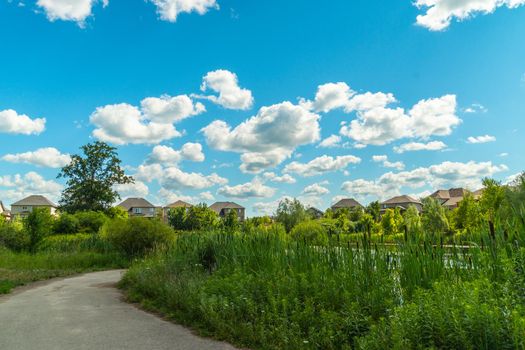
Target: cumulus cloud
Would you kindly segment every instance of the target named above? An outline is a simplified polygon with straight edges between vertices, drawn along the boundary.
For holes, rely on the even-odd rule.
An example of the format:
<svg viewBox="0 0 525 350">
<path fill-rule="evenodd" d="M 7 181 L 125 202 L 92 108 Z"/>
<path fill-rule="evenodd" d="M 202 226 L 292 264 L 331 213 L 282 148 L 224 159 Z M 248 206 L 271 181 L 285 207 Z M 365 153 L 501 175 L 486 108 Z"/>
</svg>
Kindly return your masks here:
<svg viewBox="0 0 525 350">
<path fill-rule="evenodd" d="M 496 137 L 488 135 L 484 135 L 482 136 L 472 137 L 468 137 L 467 142 L 473 144 L 487 143 L 496 141 Z"/>
<path fill-rule="evenodd" d="M 217 150 L 242 153 L 241 157 L 242 163 L 241 170 L 250 173 L 258 173 L 267 168 L 274 167 L 290 157 L 295 149 L 300 146 L 313 143 L 319 140 L 320 136 L 319 115 L 313 113 L 301 106 L 295 105 L 288 101 L 267 107 L 262 107 L 256 115 L 245 121 L 233 129 L 224 121 L 215 121 L 202 129 L 207 141 L 208 145 Z"/>
<path fill-rule="evenodd" d="M 53 201 L 57 202 L 62 189 L 62 185 L 52 180 L 47 180 L 39 174 L 35 172 L 29 172 L 23 175 L 19 174 L 14 175 L 0 176 L 0 197 L 5 203 L 14 202 L 34 194 L 44 195 Z"/>
<path fill-rule="evenodd" d="M 35 151 L 15 154 L 8 154 L 2 157 L 2 160 L 13 163 L 23 163 L 35 165 L 40 167 L 59 168 L 63 167 L 68 164 L 72 160 L 68 154 L 62 154 L 58 149 L 51 147 L 46 148 L 40 148 Z"/>
<path fill-rule="evenodd" d="M 115 186 L 114 189 L 118 192 L 122 199 L 130 197 L 147 197 L 149 193 L 149 189 L 147 185 L 141 181 L 135 180 L 135 183 L 125 184 L 120 184 Z"/>
<path fill-rule="evenodd" d="M 314 176 L 326 173 L 345 169 L 347 167 L 351 164 L 357 164 L 361 162 L 361 158 L 351 155 L 333 157 L 324 155 L 314 159 L 307 163 L 302 163 L 295 161 L 289 164 L 284 168 L 284 172 L 291 173 L 295 173 L 301 176 L 308 177 Z"/>
<path fill-rule="evenodd" d="M 97 127 L 93 132 L 93 136 L 102 141 L 113 143 L 118 145 L 131 144 L 156 144 L 166 140 L 181 136 L 181 132 L 177 131 L 173 124 L 190 117 L 201 113 L 205 111 L 204 106 L 199 103 L 193 104 L 190 98 L 185 95 L 174 97 L 170 97 L 165 95 L 160 98 L 146 98 L 141 103 L 141 108 L 136 107 L 126 103 L 110 105 L 98 107 L 90 117 L 90 122 Z"/>
<path fill-rule="evenodd" d="M 0 111 L 0 133 L 21 134 L 26 135 L 39 134 L 45 130 L 46 118 L 40 118 L 32 119 L 28 116 L 23 114 L 19 114 L 15 111 L 11 109 L 7 109 L 9 110 Z"/>
<path fill-rule="evenodd" d="M 218 9 L 219 6 L 216 0 L 148 0 L 157 6 L 157 12 L 162 20 L 172 22 L 176 22 L 178 17 L 182 13 L 190 13 L 194 12 L 200 14 L 198 15 L 203 15 L 212 9 Z"/>
<path fill-rule="evenodd" d="M 497 8 L 505 6 L 511 9 L 518 7 L 525 4 L 525 0 L 438 0 L 417 0 L 414 4 L 420 9 L 426 11 L 424 14 L 418 15 L 416 21 L 418 25 L 425 27 L 432 31 L 440 31 L 448 28 L 453 19 L 460 21 L 473 17 L 477 14 L 489 14 L 494 12 Z"/>
<path fill-rule="evenodd" d="M 278 183 L 283 183 L 292 184 L 296 183 L 296 179 L 289 175 L 290 174 L 285 174 L 281 176 L 279 176 L 272 172 L 267 172 L 263 174 L 263 178 L 270 181 Z"/>
<path fill-rule="evenodd" d="M 168 146 L 164 146 L 160 145 L 154 147 L 151 154 L 148 157 L 146 161 L 147 164 L 154 164 L 156 163 L 164 165 L 176 165 L 183 160 L 187 160 L 197 162 L 202 162 L 205 160 L 205 156 L 202 150 L 202 145 L 198 143 L 187 143 L 182 146 L 181 150 L 176 150 Z"/>
<path fill-rule="evenodd" d="M 225 186 L 219 189 L 217 193 L 226 197 L 235 198 L 266 198 L 271 197 L 275 194 L 276 190 L 263 184 L 262 182 L 257 179 L 255 179 L 250 182 L 234 186 Z"/>
<path fill-rule="evenodd" d="M 254 100 L 251 90 L 240 88 L 237 75 L 227 70 L 217 70 L 208 73 L 203 77 L 203 81 L 201 87 L 201 91 L 206 92 L 208 89 L 218 93 L 218 96 L 207 96 L 195 95 L 193 96 L 207 99 L 227 109 L 242 110 L 248 110 L 253 106 Z"/>
<path fill-rule="evenodd" d="M 394 147 L 394 151 L 397 153 L 402 153 L 412 151 L 435 151 L 444 149 L 448 146 L 446 144 L 440 141 L 433 141 L 426 143 L 412 142 L 403 144 L 399 146 Z"/>
<path fill-rule="evenodd" d="M 323 148 L 334 148 L 340 146 L 342 139 L 339 135 L 331 135 L 323 140 L 319 143 L 318 147 Z"/>
<path fill-rule="evenodd" d="M 374 155 L 372 158 L 373 161 L 377 163 L 381 163 L 383 167 L 390 168 L 394 168 L 398 170 L 402 170 L 406 167 L 404 163 L 400 161 L 396 162 L 391 162 L 388 160 L 388 156 L 384 155 Z"/>
<path fill-rule="evenodd" d="M 430 186 L 434 189 L 448 187 L 465 187 L 471 189 L 478 189 L 481 185 L 481 180 L 486 177 L 490 177 L 497 173 L 509 170 L 505 165 L 496 165 L 491 162 L 476 162 L 472 161 L 464 163 L 447 161 L 440 164 L 434 165 L 427 167 L 422 167 L 409 171 L 404 171 L 396 173 L 390 172 L 384 174 L 376 180 L 370 180 L 360 179 L 344 182 L 342 186 L 342 190 L 356 197 L 365 197 L 372 196 L 381 199 L 400 194 L 402 188 L 418 189 L 426 186 Z"/>
<path fill-rule="evenodd" d="M 304 188 L 302 192 L 302 194 L 309 196 L 321 196 L 330 193 L 330 191 L 325 187 L 318 183 L 315 183 Z"/>
<path fill-rule="evenodd" d="M 339 108 L 345 107 L 348 103 L 349 99 L 355 94 L 347 84 L 343 82 L 339 82 L 337 83 L 329 83 L 319 86 L 315 98 L 314 102 L 309 102 L 309 107 L 316 111 L 326 113 L 332 110 Z"/>
<path fill-rule="evenodd" d="M 289 196 L 284 196 L 278 199 L 268 202 L 260 202 L 253 204 L 253 211 L 260 215 L 273 215 L 276 211 L 278 207 L 280 202 L 286 199 L 293 200 L 293 198 Z M 298 196 L 297 199 L 306 207 L 318 207 L 322 205 L 322 202 L 319 196 Z"/>
<path fill-rule="evenodd" d="M 226 179 L 221 177 L 215 173 L 208 175 L 204 175 L 200 173 L 190 172 L 192 173 L 185 172 L 177 167 L 169 167 L 162 170 L 162 173 L 158 179 L 158 180 L 162 187 L 170 190 L 187 189 L 195 189 L 199 190 L 209 188 L 218 185 L 224 185 L 229 181 Z"/>
<path fill-rule="evenodd" d="M 109 0 L 101 0 L 103 1 L 95 0 L 38 0 L 36 5 L 44 10 L 47 16 L 50 21 L 60 20 L 77 22 L 81 26 L 83 26 L 85 20 L 92 15 L 92 9 L 95 4 L 100 3 L 105 7 L 108 5 Z"/>
</svg>

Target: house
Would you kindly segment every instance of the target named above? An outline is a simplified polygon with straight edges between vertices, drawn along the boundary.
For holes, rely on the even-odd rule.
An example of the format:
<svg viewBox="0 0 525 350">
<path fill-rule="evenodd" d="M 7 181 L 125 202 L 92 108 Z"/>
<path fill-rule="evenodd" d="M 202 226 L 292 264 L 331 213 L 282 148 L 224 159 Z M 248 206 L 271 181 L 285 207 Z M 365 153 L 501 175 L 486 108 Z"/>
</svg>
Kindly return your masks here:
<svg viewBox="0 0 525 350">
<path fill-rule="evenodd" d="M 231 210 L 236 211 L 239 221 L 244 221 L 245 219 L 245 208 L 233 202 L 217 202 L 210 206 L 210 209 L 217 213 L 221 218 L 225 217 Z"/>
<path fill-rule="evenodd" d="M 457 208 L 459 204 L 468 193 L 470 193 L 469 191 L 463 188 L 454 188 L 447 190 L 439 190 L 430 195 L 430 197 L 434 198 L 440 202 L 442 206 L 447 207 L 445 208 L 452 209 Z"/>
<path fill-rule="evenodd" d="M 10 212 L 4 205 L 2 201 L 0 201 L 0 216 L 5 217 L 3 218 L 7 221 L 9 221 L 11 217 L 11 213 Z"/>
<path fill-rule="evenodd" d="M 23 218 L 28 216 L 34 209 L 39 208 L 49 208 L 52 215 L 57 215 L 57 205 L 55 204 L 45 197 L 41 195 L 31 195 L 11 205 L 11 216 L 13 219 L 18 218 Z"/>
<path fill-rule="evenodd" d="M 411 197 L 407 195 L 397 196 L 392 198 L 385 201 L 380 204 L 380 212 L 383 213 L 388 209 L 394 209 L 399 208 L 402 212 L 408 209 L 410 205 L 415 206 L 418 211 L 422 213 L 422 203 L 418 200 Z"/>
<path fill-rule="evenodd" d="M 139 217 L 152 218 L 156 217 L 157 207 L 156 207 L 144 198 L 128 198 L 117 206 L 125 209 L 128 213 L 129 217 Z"/>
<path fill-rule="evenodd" d="M 186 208 L 186 211 L 193 206 L 192 204 L 179 200 L 175 202 L 167 205 L 163 208 L 163 217 L 164 221 L 167 221 L 168 217 L 168 214 L 171 209 L 182 208 Z"/>
<path fill-rule="evenodd" d="M 324 214 L 323 211 L 320 210 L 314 207 L 311 207 L 306 210 L 306 211 L 309 216 L 314 219 L 318 219 L 322 218 Z"/>
<path fill-rule="evenodd" d="M 340 200 L 331 207 L 332 211 L 335 212 L 340 209 L 342 209 L 346 208 L 351 210 L 359 208 L 363 208 L 363 206 L 353 198 L 345 198 Z"/>
</svg>

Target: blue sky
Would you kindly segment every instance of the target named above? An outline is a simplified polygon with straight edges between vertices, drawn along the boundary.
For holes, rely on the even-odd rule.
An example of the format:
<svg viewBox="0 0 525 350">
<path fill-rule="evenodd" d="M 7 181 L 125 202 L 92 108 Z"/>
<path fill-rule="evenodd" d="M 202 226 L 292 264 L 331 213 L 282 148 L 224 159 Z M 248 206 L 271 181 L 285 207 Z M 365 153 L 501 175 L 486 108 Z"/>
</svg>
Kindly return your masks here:
<svg viewBox="0 0 525 350">
<path fill-rule="evenodd" d="M 340 196 L 354 197 L 365 203 L 403 193 L 421 196 L 436 188 L 463 186 L 476 190 L 482 177 L 489 176 L 503 181 L 524 169 L 525 82 L 525 0 L 464 1 L 440 0 L 399 1 L 335 1 L 321 5 L 317 1 L 163 0 L 70 0 L 0 1 L 0 144 L 0 199 L 8 205 L 27 194 L 42 193 L 57 201 L 63 183 L 55 178 L 59 168 L 81 145 L 100 139 L 116 146 L 129 174 L 137 179 L 136 185 L 118 189 L 126 196 L 144 196 L 159 206 L 180 198 L 193 202 L 231 200 L 247 206 L 250 216 L 271 212 L 280 198 L 287 195 L 324 209 Z"/>
</svg>

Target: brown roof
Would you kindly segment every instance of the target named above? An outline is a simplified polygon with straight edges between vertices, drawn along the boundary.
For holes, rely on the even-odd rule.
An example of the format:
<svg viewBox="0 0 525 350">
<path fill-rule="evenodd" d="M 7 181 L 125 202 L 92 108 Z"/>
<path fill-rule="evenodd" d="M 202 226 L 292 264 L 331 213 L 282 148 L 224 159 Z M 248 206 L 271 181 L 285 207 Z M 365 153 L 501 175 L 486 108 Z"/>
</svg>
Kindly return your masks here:
<svg viewBox="0 0 525 350">
<path fill-rule="evenodd" d="M 387 201 L 382 202 L 381 204 L 405 204 L 410 203 L 417 204 L 421 204 L 421 202 L 407 195 L 400 195 L 402 196 L 397 196 L 387 200 Z"/>
<path fill-rule="evenodd" d="M 451 198 L 458 197 L 464 197 L 469 191 L 463 188 L 454 188 L 449 190 L 450 196 Z"/>
<path fill-rule="evenodd" d="M 463 197 L 454 197 L 449 199 L 441 205 L 449 207 L 457 207 L 460 202 L 465 198 Z"/>
<path fill-rule="evenodd" d="M 128 211 L 132 208 L 156 208 L 155 206 L 148 201 L 143 198 L 128 198 L 118 205 L 118 206 L 123 208 L 127 210 Z"/>
<path fill-rule="evenodd" d="M 41 195 L 32 195 L 30 196 L 25 198 L 19 201 L 12 204 L 12 206 L 49 206 L 55 208 L 58 206 L 45 197 Z"/>
<path fill-rule="evenodd" d="M 224 209 L 245 209 L 245 208 L 233 202 L 217 202 L 212 205 L 209 208 L 217 213 L 219 213 Z"/>
<path fill-rule="evenodd" d="M 451 198 L 450 197 L 450 192 L 447 190 L 437 190 L 437 191 L 431 194 L 430 197 L 438 199 L 443 199 L 443 200 Z"/>
<path fill-rule="evenodd" d="M 165 208 L 177 208 L 181 207 L 188 208 L 193 207 L 193 205 L 189 203 L 179 200 L 166 206 Z"/>
<path fill-rule="evenodd" d="M 362 205 L 354 199 L 352 198 L 344 198 L 346 199 L 342 199 L 333 205 L 332 204 L 332 208 L 349 208 L 362 207 Z"/>
</svg>

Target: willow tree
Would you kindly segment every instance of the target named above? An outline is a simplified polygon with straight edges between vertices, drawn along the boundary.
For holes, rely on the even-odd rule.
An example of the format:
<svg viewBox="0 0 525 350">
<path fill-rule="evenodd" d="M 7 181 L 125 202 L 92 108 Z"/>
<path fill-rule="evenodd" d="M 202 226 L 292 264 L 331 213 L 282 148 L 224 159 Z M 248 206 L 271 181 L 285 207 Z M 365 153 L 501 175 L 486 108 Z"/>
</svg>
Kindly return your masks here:
<svg viewBox="0 0 525 350">
<path fill-rule="evenodd" d="M 129 184 L 134 182 L 133 178 L 125 175 L 124 171 L 121 167 L 121 161 L 118 156 L 116 149 L 103 142 L 98 141 L 93 143 L 82 146 L 81 149 L 84 155 L 72 155 L 70 163 L 61 169 L 58 178 L 67 178 L 66 189 L 62 192 L 62 196 L 59 202 L 62 210 L 67 212 L 88 211 L 107 211 L 121 197 L 115 189 L 115 185 Z"/>
</svg>

